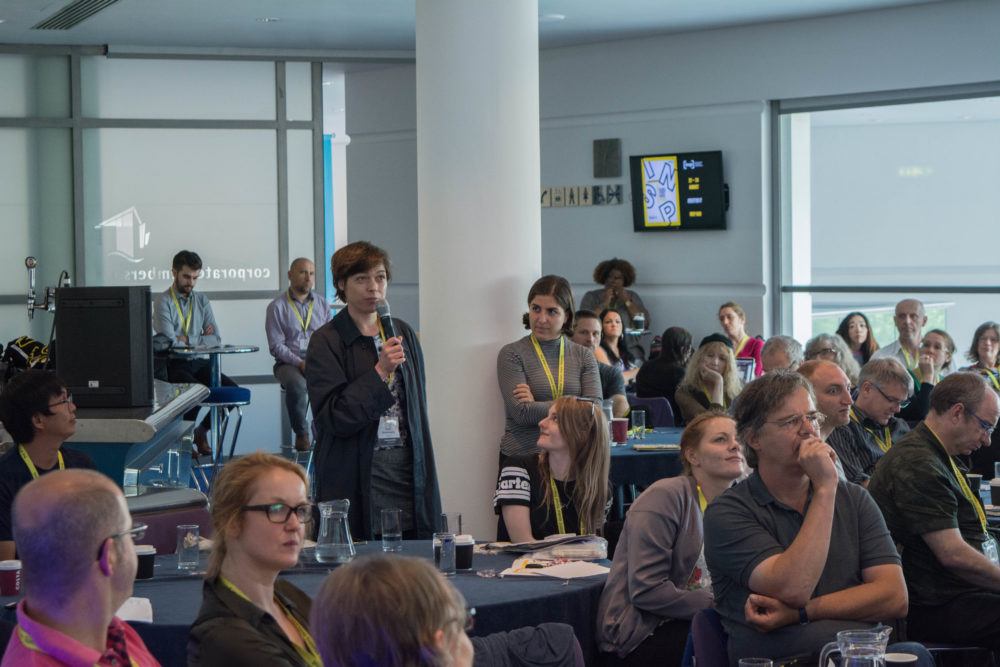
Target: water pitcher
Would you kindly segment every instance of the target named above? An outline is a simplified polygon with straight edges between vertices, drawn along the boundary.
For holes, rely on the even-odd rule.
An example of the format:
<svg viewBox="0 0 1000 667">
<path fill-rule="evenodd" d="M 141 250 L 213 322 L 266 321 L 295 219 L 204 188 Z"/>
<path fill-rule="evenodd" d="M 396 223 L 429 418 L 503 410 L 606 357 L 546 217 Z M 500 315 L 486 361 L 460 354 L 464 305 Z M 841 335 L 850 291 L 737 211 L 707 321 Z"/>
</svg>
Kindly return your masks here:
<svg viewBox="0 0 1000 667">
<path fill-rule="evenodd" d="M 350 532 L 348 520 L 348 513 L 350 502 L 347 498 L 318 503 L 321 521 L 316 548 L 316 561 L 323 563 L 343 563 L 351 561 L 356 553 Z"/>
</svg>

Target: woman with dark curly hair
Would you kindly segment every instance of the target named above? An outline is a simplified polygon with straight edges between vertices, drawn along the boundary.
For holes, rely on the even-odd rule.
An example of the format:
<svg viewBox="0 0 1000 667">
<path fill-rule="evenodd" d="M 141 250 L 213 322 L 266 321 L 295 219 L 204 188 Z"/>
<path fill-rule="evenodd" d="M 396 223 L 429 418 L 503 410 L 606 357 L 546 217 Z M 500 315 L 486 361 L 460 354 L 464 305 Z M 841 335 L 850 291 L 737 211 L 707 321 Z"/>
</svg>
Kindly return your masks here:
<svg viewBox="0 0 1000 667">
<path fill-rule="evenodd" d="M 593 273 L 593 281 L 604 288 L 586 292 L 580 303 L 580 309 L 589 310 L 597 314 L 609 309 L 618 312 L 625 328 L 631 328 L 633 319 L 640 313 L 644 316 L 646 330 L 650 325 L 650 316 L 641 299 L 635 292 L 627 289 L 635 282 L 636 276 L 635 267 L 625 259 L 613 258 L 599 263 Z M 628 337 L 627 344 L 632 355 L 639 361 L 645 359 L 645 352 L 635 337 Z"/>
<path fill-rule="evenodd" d="M 849 346 L 853 355 L 859 366 L 863 366 L 880 347 L 875 340 L 867 317 L 862 312 L 852 312 L 845 316 L 837 328 L 836 332 Z"/>
</svg>

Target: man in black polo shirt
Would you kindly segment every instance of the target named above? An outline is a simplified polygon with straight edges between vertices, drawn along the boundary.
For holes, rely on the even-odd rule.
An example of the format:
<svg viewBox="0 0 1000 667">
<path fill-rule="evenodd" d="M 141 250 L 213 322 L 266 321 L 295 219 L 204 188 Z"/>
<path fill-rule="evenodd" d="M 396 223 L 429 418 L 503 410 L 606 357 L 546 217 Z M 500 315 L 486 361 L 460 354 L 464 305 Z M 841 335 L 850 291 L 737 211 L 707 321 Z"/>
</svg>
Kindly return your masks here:
<svg viewBox="0 0 1000 667">
<path fill-rule="evenodd" d="M 892 536 L 901 547 L 903 570 L 910 596 L 910 607 L 907 619 L 910 638 L 919 641 L 967 642 L 1000 650 L 1000 571 L 996 538 L 989 529 L 976 489 L 970 488 L 965 477 L 966 469 L 958 457 L 990 444 L 990 437 L 1000 417 L 1000 400 L 979 373 L 959 372 L 945 377 L 930 393 L 930 410 L 924 421 L 894 444 L 879 461 L 870 480 L 869 491 L 881 509 Z"/>
<path fill-rule="evenodd" d="M 0 458 L 0 560 L 13 559 L 15 554 L 11 520 L 11 509 L 16 492 L 31 480 L 56 469 L 83 468 L 97 469 L 89 455 L 61 446 L 75 432 L 76 408 L 63 382 L 52 371 L 30 370 L 13 377 L 6 385 L 0 397 L 0 419 L 16 444 Z"/>
</svg>

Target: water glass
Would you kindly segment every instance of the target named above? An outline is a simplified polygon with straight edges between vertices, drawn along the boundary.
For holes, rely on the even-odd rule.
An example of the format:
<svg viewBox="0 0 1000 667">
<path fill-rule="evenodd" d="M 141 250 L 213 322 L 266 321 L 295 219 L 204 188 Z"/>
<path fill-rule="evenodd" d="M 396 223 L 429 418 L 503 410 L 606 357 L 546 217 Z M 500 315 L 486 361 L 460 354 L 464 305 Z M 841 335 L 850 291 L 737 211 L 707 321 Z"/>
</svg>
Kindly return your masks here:
<svg viewBox="0 0 1000 667">
<path fill-rule="evenodd" d="M 177 543 L 176 547 L 177 559 L 177 568 L 180 570 L 198 570 L 200 557 L 199 548 L 199 526 L 191 524 L 177 525 Z"/>
<path fill-rule="evenodd" d="M 455 535 L 459 535 L 463 533 L 462 526 L 462 514 L 457 512 L 441 513 L 441 522 L 439 532 L 444 533 L 451 533 Z"/>
<path fill-rule="evenodd" d="M 637 439 L 644 439 L 645 435 L 646 422 L 646 413 L 642 410 L 635 410 L 631 412 L 634 438 Z"/>
<path fill-rule="evenodd" d="M 446 576 L 453 576 L 456 572 L 456 537 L 454 533 L 433 533 L 433 547 L 435 564 L 440 572 Z"/>
<path fill-rule="evenodd" d="M 402 551 L 401 524 L 401 510 L 396 508 L 387 508 L 381 510 L 381 522 L 382 548 L 383 552 L 397 552 Z"/>
</svg>

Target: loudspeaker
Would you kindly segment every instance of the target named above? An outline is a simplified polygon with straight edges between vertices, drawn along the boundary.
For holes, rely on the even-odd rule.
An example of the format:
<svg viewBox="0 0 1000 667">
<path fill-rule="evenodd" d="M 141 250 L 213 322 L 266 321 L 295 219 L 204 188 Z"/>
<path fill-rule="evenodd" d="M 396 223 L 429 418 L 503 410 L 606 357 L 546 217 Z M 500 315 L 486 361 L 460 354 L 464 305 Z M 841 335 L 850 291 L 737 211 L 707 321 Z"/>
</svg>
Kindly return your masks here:
<svg viewBox="0 0 1000 667">
<path fill-rule="evenodd" d="M 57 288 L 56 293 L 55 328 L 56 370 L 73 395 L 74 403 L 80 408 L 101 407 L 139 407 L 153 405 L 152 309 L 149 286 L 111 286 Z"/>
</svg>

